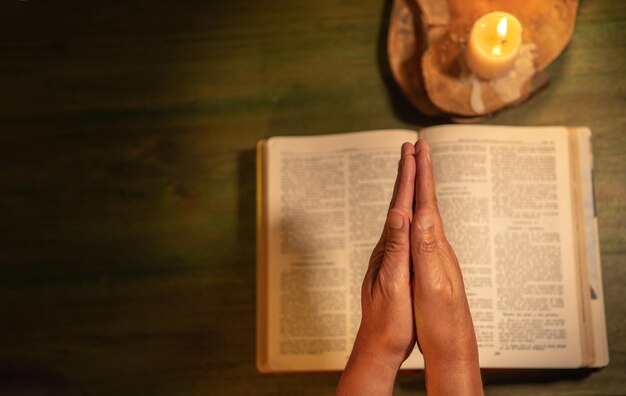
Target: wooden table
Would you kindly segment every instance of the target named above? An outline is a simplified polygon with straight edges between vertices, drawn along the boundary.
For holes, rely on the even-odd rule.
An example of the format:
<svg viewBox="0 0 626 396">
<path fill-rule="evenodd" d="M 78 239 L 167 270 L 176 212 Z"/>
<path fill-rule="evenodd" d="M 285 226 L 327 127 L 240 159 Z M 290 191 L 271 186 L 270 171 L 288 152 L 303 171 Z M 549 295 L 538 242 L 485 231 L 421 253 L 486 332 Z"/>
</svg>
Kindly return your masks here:
<svg viewBox="0 0 626 396">
<path fill-rule="evenodd" d="M 57 390 L 63 394 L 116 395 L 202 394 L 291 395 L 332 394 L 338 375 L 261 376 L 254 368 L 255 300 L 255 177 L 254 146 L 257 140 L 274 135 L 311 134 L 398 127 L 413 128 L 442 121 L 425 119 L 409 107 L 391 83 L 382 57 L 388 1 L 258 1 L 246 0 L 175 2 L 145 1 L 117 2 L 6 0 L 0 9 L 0 395 L 26 387 Z M 609 368 L 586 376 L 557 371 L 522 378 L 514 375 L 487 378 L 487 393 L 494 395 L 624 394 L 626 390 L 626 333 L 624 289 L 626 264 L 626 3 L 622 0 L 581 1 L 576 32 L 566 52 L 549 68 L 554 75 L 550 87 L 520 108 L 497 115 L 489 123 L 531 125 L 589 125 L 594 133 L 597 196 L 611 360 Z M 397 381 L 396 394 L 424 394 L 423 377 L 408 374 Z"/>
</svg>

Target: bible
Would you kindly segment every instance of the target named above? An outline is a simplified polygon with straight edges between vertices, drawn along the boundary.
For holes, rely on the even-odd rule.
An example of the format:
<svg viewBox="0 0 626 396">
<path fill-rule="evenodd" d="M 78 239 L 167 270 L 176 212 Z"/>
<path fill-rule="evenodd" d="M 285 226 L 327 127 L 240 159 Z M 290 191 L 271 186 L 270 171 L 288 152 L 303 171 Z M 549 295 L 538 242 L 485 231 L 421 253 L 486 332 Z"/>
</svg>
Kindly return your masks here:
<svg viewBox="0 0 626 396">
<path fill-rule="evenodd" d="M 259 372 L 339 371 L 345 367 L 360 321 L 360 292 L 370 255 L 382 231 L 394 183 L 401 144 L 425 138 L 430 145 L 436 183 L 437 199 L 447 237 L 459 259 L 478 343 L 481 368 L 560 368 L 603 367 L 609 363 L 598 236 L 593 194 L 593 164 L 590 129 L 583 127 L 523 127 L 468 125 L 440 125 L 419 130 L 385 130 L 302 137 L 273 137 L 257 144 L 257 293 L 256 362 Z M 425 366 L 417 346 L 401 368 L 420 369 Z"/>
</svg>

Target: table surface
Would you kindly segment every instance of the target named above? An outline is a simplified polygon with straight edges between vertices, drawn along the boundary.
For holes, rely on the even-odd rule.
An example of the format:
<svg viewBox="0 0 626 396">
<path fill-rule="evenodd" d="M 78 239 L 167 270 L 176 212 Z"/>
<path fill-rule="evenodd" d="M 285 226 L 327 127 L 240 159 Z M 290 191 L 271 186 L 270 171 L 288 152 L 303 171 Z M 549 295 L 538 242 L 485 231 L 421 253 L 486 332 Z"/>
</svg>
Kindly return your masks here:
<svg viewBox="0 0 626 396">
<path fill-rule="evenodd" d="M 273 135 L 315 134 L 386 128 L 415 128 L 443 121 L 423 118 L 406 103 L 391 82 L 383 56 L 388 1 L 361 0 L 279 1 L 232 0 L 175 2 L 137 1 L 78 1 L 50 2 L 9 0 L 0 4 L 0 293 L 0 394 L 25 388 L 51 389 L 63 394 L 116 395 L 202 394 L 297 395 L 332 394 L 338 375 L 262 376 L 254 367 L 255 303 L 255 142 Z M 485 377 L 489 395 L 626 394 L 626 332 L 624 292 L 626 269 L 626 72 L 626 3 L 622 0 L 581 1 L 575 33 L 566 51 L 548 69 L 554 75 L 550 86 L 524 105 L 497 115 L 488 123 L 518 125 L 589 125 L 594 133 L 595 175 L 611 364 L 599 373 L 558 371 Z M 424 394 L 423 377 L 405 374 L 399 378 L 395 394 Z"/>
</svg>

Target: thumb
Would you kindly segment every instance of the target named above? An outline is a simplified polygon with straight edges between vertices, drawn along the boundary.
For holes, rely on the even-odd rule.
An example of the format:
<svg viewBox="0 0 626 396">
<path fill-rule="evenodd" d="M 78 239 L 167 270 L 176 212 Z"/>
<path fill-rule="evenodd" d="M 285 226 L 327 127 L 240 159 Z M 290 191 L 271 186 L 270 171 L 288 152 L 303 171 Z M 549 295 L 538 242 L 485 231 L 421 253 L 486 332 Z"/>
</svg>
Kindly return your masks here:
<svg viewBox="0 0 626 396">
<path fill-rule="evenodd" d="M 410 275 L 410 266 L 409 268 L 410 252 L 409 234 L 410 226 L 410 216 L 406 211 L 400 208 L 391 208 L 388 213 L 386 224 L 386 235 L 384 255 L 380 270 L 384 278 L 397 281 L 404 281 L 408 282 Z"/>
<path fill-rule="evenodd" d="M 433 209 L 427 207 L 418 209 L 416 213 L 416 223 L 414 227 L 413 234 L 414 238 L 413 243 L 415 252 L 417 256 L 432 254 L 437 249 L 438 243 L 438 239 L 434 229 L 435 217 Z"/>
<path fill-rule="evenodd" d="M 415 292 L 419 294 L 433 290 L 440 290 L 449 288 L 449 281 L 441 255 L 441 249 L 445 243 L 435 229 L 435 223 L 440 220 L 435 209 L 429 207 L 417 209 L 411 235 L 412 258 L 415 276 L 414 278 Z"/>
</svg>

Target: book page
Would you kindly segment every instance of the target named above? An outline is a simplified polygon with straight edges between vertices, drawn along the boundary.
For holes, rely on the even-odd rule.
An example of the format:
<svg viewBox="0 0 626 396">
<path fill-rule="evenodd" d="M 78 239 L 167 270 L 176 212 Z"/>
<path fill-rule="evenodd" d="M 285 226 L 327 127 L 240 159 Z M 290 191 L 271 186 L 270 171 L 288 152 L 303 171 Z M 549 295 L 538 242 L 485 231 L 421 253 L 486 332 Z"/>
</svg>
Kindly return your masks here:
<svg viewBox="0 0 626 396">
<path fill-rule="evenodd" d="M 369 132 L 311 137 L 271 138 L 266 143 L 266 179 L 267 289 L 267 332 L 268 366 L 273 371 L 342 370 L 349 356 L 360 320 L 360 289 L 372 250 L 381 235 L 392 192 L 402 143 L 417 140 L 417 131 L 387 130 Z"/>
<path fill-rule="evenodd" d="M 466 125 L 431 127 L 419 133 L 430 143 L 437 185 L 437 194 L 446 234 L 460 261 L 479 346 L 481 367 L 533 368 L 546 367 L 579 367 L 583 360 L 581 346 L 580 313 L 573 231 L 572 198 L 570 188 L 568 129 L 560 127 L 503 127 Z"/>
</svg>

